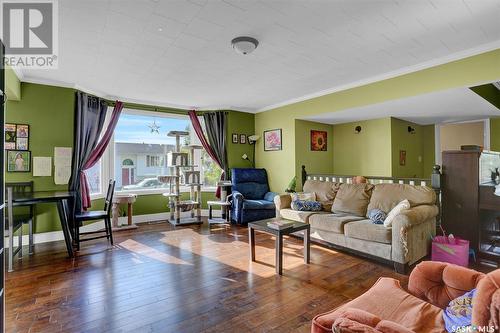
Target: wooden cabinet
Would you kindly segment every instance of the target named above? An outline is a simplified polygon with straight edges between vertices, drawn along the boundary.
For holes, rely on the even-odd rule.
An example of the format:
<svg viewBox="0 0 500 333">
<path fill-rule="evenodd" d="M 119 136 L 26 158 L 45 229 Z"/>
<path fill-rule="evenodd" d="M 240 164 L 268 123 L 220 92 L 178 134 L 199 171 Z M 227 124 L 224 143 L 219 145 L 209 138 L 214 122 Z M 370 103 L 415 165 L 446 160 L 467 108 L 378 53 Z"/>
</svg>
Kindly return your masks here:
<svg viewBox="0 0 500 333">
<path fill-rule="evenodd" d="M 490 175 L 500 161 L 500 154 L 492 152 L 483 153 L 472 151 L 444 151 L 442 157 L 443 180 L 442 191 L 442 226 L 446 232 L 470 241 L 470 245 L 480 257 L 500 262 L 500 196 L 494 195 L 495 183 L 491 180 Z"/>
<path fill-rule="evenodd" d="M 442 155 L 442 177 L 443 181 L 442 188 L 442 225 L 447 234 L 453 234 L 470 241 L 470 246 L 478 252 L 479 232 L 479 162 L 480 152 L 470 151 L 445 151 Z"/>
</svg>

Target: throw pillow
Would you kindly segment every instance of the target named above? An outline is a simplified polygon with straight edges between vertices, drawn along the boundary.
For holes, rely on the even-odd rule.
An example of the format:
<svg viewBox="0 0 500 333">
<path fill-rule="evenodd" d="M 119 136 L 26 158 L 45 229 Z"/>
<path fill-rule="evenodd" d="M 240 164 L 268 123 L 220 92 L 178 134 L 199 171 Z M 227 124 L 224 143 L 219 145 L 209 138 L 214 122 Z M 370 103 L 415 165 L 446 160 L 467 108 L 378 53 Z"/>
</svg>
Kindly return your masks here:
<svg viewBox="0 0 500 333">
<path fill-rule="evenodd" d="M 453 300 L 452 300 L 447 307 L 443 312 L 443 318 L 445 323 L 445 327 L 448 332 L 466 331 L 466 328 L 471 325 L 472 313 L 472 300 L 476 292 L 476 288 Z"/>
<path fill-rule="evenodd" d="M 396 205 L 388 214 L 386 218 L 383 223 L 385 227 L 391 227 L 394 219 L 403 211 L 410 208 L 410 204 L 408 200 L 406 199 Z"/>
<path fill-rule="evenodd" d="M 384 220 L 386 219 L 386 213 L 379 209 L 371 209 L 368 213 L 368 218 L 375 224 L 384 224 Z"/>
<path fill-rule="evenodd" d="M 298 193 L 293 193 L 291 194 L 292 198 L 292 201 L 300 200 L 301 201 L 316 201 L 316 196 L 314 192 L 302 192 Z"/>
<path fill-rule="evenodd" d="M 322 207 L 321 203 L 316 201 L 302 200 L 295 200 L 291 202 L 291 207 L 293 210 L 300 211 L 321 211 Z"/>
</svg>

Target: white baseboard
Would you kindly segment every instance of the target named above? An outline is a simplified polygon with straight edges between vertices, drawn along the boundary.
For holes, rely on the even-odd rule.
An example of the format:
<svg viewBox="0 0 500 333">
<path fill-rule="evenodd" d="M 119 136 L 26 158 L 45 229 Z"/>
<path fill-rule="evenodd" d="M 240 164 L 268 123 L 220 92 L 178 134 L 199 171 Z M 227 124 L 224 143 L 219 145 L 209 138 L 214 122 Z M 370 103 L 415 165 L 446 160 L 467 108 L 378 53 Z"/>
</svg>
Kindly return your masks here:
<svg viewBox="0 0 500 333">
<path fill-rule="evenodd" d="M 34 234 L 34 243 L 37 244 L 64 240 L 64 236 L 62 231 L 51 231 L 53 232 L 38 233 Z M 169 211 L 164 213 L 137 215 L 133 216 L 133 223 L 136 224 L 159 221 L 164 221 L 168 220 L 170 216 Z M 104 223 L 102 220 L 91 224 L 86 225 L 80 228 L 83 232 L 96 231 L 104 228 Z M 123 217 L 119 217 L 118 221 L 119 225 L 126 225 L 129 219 L 125 216 Z M 26 246 L 29 242 L 29 235 L 23 235 L 22 243 Z M 213 210 L 213 217 L 221 217 L 221 211 L 217 209 L 218 210 Z M 208 209 L 202 209 L 201 214 L 206 217 L 208 216 Z M 18 241 L 18 236 L 14 236 L 13 244 L 17 247 Z M 8 237 L 5 237 L 4 242 L 6 248 L 9 247 Z M 188 217 L 191 212 L 180 213 L 182 217 Z"/>
</svg>

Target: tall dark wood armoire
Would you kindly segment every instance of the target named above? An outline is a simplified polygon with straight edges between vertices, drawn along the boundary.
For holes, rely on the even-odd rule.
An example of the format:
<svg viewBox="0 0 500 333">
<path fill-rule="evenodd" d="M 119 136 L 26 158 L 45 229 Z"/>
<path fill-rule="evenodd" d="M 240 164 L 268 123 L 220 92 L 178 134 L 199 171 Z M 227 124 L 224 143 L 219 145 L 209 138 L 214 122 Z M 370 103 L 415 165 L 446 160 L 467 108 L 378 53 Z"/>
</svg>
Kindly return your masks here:
<svg viewBox="0 0 500 333">
<path fill-rule="evenodd" d="M 496 152 L 464 151 L 444 151 L 442 155 L 442 172 L 443 176 L 442 193 L 442 225 L 447 234 L 452 234 L 470 241 L 470 246 L 480 258 L 496 262 L 500 262 L 500 196 L 494 195 L 495 187 L 500 179 L 494 175 L 500 168 L 500 153 Z"/>
</svg>

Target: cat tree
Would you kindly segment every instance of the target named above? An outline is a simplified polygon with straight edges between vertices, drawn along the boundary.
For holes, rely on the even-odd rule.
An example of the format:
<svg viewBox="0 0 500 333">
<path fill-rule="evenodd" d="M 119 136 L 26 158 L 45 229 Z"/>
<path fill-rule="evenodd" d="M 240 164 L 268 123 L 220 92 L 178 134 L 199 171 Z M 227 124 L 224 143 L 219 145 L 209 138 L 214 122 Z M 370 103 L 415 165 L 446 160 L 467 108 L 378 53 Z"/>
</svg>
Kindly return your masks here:
<svg viewBox="0 0 500 333">
<path fill-rule="evenodd" d="M 173 175 L 158 176 L 159 181 L 168 185 L 169 192 L 164 193 L 163 196 L 168 198 L 168 204 L 170 212 L 170 217 L 169 222 L 175 226 L 179 225 L 202 224 L 201 215 L 201 182 L 200 171 L 194 169 L 198 166 L 194 166 L 195 150 L 202 149 L 202 146 L 196 145 L 188 145 L 189 153 L 182 152 L 180 141 L 181 137 L 189 136 L 189 132 L 185 131 L 170 131 L 167 136 L 176 138 L 175 151 L 167 153 L 167 166 L 174 170 Z M 190 195 L 188 200 L 181 200 L 180 185 L 188 186 L 190 189 Z M 191 217 L 181 217 L 181 212 L 189 212 Z"/>
</svg>

